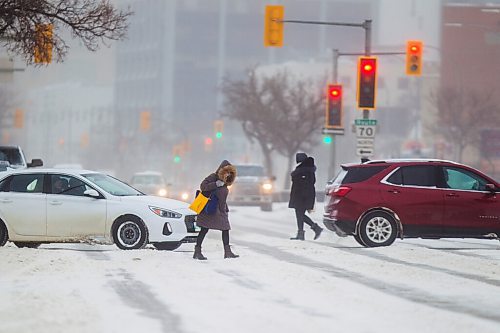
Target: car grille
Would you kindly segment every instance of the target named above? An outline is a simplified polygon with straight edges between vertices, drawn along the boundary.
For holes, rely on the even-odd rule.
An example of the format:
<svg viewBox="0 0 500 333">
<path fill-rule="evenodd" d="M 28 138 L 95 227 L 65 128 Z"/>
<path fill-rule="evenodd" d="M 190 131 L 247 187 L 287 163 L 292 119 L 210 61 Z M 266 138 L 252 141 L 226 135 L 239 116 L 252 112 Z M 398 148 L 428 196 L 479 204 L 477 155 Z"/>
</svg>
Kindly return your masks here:
<svg viewBox="0 0 500 333">
<path fill-rule="evenodd" d="M 196 223 L 195 225 L 197 215 L 186 215 L 184 220 L 188 232 L 196 232 Z"/>
<path fill-rule="evenodd" d="M 238 185 L 231 188 L 231 194 L 236 195 L 259 195 L 260 193 L 260 188 L 259 184 L 253 183 L 251 184 L 238 184 Z"/>
</svg>

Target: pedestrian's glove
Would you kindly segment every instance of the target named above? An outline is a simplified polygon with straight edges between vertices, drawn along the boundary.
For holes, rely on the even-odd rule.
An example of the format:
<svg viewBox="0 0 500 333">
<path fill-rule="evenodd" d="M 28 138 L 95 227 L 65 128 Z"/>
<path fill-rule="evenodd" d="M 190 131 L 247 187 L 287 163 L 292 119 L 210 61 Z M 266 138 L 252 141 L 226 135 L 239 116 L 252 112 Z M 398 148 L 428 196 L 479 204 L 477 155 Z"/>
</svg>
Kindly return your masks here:
<svg viewBox="0 0 500 333">
<path fill-rule="evenodd" d="M 221 180 L 217 180 L 216 182 L 216 186 L 219 187 L 225 186 L 224 185 L 225 183 Z"/>
</svg>

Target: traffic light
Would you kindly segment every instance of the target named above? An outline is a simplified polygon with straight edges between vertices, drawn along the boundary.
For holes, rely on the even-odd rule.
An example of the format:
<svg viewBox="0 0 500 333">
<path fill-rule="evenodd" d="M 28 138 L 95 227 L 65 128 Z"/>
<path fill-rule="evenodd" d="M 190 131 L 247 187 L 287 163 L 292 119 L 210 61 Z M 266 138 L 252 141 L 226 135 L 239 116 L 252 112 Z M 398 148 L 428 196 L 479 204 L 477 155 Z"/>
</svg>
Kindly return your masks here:
<svg viewBox="0 0 500 333">
<path fill-rule="evenodd" d="M 17 128 L 23 128 L 24 126 L 24 111 L 20 109 L 16 109 L 14 113 L 14 127 Z"/>
<path fill-rule="evenodd" d="M 342 128 L 342 117 L 343 119 L 342 111 L 343 113 L 342 104 L 342 85 L 334 84 L 329 84 L 327 87 L 327 104 L 325 120 L 326 120 L 325 127 L 328 128 Z"/>
<path fill-rule="evenodd" d="M 87 148 L 89 145 L 89 137 L 88 133 L 83 133 L 80 138 L 80 144 L 81 148 Z"/>
<path fill-rule="evenodd" d="M 147 111 L 142 111 L 140 114 L 140 130 L 146 132 L 144 131 L 149 131 L 149 130 L 151 126 L 151 112 Z"/>
<path fill-rule="evenodd" d="M 211 152 L 213 148 L 213 141 L 211 137 L 206 137 L 204 141 L 204 150 L 207 152 Z"/>
<path fill-rule="evenodd" d="M 173 146 L 173 152 L 172 150 L 173 155 L 173 159 L 174 163 L 180 163 L 181 161 L 182 147 L 183 149 L 182 145 L 177 145 Z"/>
<path fill-rule="evenodd" d="M 331 136 L 327 135 L 326 134 L 323 138 L 323 143 L 328 144 L 328 145 L 332 143 L 332 141 L 333 141 Z"/>
<path fill-rule="evenodd" d="M 406 75 L 420 76 L 422 71 L 422 61 L 423 45 L 422 41 L 413 40 L 407 42 L 406 57 Z"/>
<path fill-rule="evenodd" d="M 283 47 L 283 27 L 284 9 L 284 5 L 267 5 L 265 14 L 264 37 L 264 47 Z"/>
<path fill-rule="evenodd" d="M 38 24 L 35 28 L 35 44 L 33 52 L 34 52 L 34 63 L 40 63 L 47 64 L 51 62 L 52 58 L 53 38 L 53 24 Z"/>
<path fill-rule="evenodd" d="M 358 64 L 357 97 L 358 108 L 363 109 L 375 109 L 376 99 L 376 91 L 377 61 L 377 57 L 370 57 L 364 56 L 359 58 Z"/>
<path fill-rule="evenodd" d="M 223 132 L 224 123 L 223 120 L 216 120 L 215 122 L 214 120 L 214 125 L 215 135 L 217 139 L 218 139 L 222 138 Z"/>
</svg>

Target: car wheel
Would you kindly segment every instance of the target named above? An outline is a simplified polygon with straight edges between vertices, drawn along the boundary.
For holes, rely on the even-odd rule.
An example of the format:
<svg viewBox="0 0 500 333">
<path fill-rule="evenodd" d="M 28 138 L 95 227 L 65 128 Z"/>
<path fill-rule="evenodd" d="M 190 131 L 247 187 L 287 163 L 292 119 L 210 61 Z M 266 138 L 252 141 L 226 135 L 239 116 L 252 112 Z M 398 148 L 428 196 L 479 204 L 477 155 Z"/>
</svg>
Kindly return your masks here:
<svg viewBox="0 0 500 333">
<path fill-rule="evenodd" d="M 35 249 L 39 247 L 41 244 L 42 243 L 28 242 L 14 242 L 15 246 L 17 246 L 19 248 L 31 248 Z"/>
<path fill-rule="evenodd" d="M 1 220 L 0 223 L 0 246 L 4 246 L 8 240 L 8 231 L 5 225 Z"/>
<path fill-rule="evenodd" d="M 129 216 L 120 217 L 115 223 L 113 230 L 113 235 L 115 243 L 118 248 L 125 250 L 140 249 L 145 247 L 148 242 L 148 231 L 142 220 L 135 216 Z"/>
<path fill-rule="evenodd" d="M 364 247 L 366 247 L 366 246 L 362 240 L 359 234 L 358 232 L 358 234 L 354 234 L 353 236 L 356 241 L 361 245 Z"/>
<path fill-rule="evenodd" d="M 261 211 L 271 212 L 272 210 L 272 203 L 268 203 L 261 205 Z"/>
<path fill-rule="evenodd" d="M 389 246 L 394 242 L 397 236 L 397 226 L 394 217 L 389 213 L 382 211 L 374 211 L 365 215 L 362 219 L 359 228 L 359 232 L 360 240 L 368 247 L 372 247 Z"/>
<path fill-rule="evenodd" d="M 157 243 L 153 243 L 153 246 L 158 250 L 163 250 L 172 251 L 178 248 L 183 243 L 179 242 L 159 242 Z"/>
</svg>

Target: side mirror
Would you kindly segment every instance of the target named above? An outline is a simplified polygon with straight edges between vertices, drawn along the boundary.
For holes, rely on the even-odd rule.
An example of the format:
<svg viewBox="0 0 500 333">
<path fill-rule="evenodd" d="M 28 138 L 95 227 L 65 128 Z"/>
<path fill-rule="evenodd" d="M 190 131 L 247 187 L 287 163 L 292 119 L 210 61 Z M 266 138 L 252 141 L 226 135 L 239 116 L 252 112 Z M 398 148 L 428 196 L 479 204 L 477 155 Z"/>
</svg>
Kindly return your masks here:
<svg viewBox="0 0 500 333">
<path fill-rule="evenodd" d="M 495 193 L 496 191 L 496 186 L 493 184 L 489 183 L 485 185 L 486 190 L 491 191 L 489 192 Z"/>
<path fill-rule="evenodd" d="M 38 158 L 35 158 L 31 160 L 31 163 L 28 163 L 28 168 L 32 168 L 39 167 L 43 166 L 43 162 L 42 160 Z"/>
<path fill-rule="evenodd" d="M 87 189 L 89 190 L 84 191 L 84 196 L 95 198 L 96 198 L 96 199 L 100 197 L 100 195 L 96 190 L 92 189 Z"/>
</svg>

